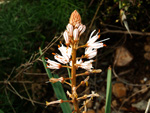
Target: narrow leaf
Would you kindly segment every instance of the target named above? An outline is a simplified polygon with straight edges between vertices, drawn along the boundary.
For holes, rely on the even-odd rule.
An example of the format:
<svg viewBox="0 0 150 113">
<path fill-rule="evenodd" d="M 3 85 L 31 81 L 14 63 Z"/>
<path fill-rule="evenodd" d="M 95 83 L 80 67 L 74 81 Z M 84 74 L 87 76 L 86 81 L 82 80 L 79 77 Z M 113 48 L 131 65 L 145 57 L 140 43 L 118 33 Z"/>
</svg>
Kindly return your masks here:
<svg viewBox="0 0 150 113">
<path fill-rule="evenodd" d="M 106 102 L 105 109 L 105 113 L 111 113 L 111 94 L 112 90 L 111 77 L 111 69 L 109 66 L 107 73 L 107 83 L 106 96 Z"/>
<path fill-rule="evenodd" d="M 67 100 L 67 98 L 61 83 L 59 82 L 55 83 L 54 84 L 52 83 L 51 83 L 55 93 L 58 99 Z M 44 56 L 41 57 L 41 58 L 45 69 L 48 75 L 49 79 L 53 77 L 56 78 L 60 77 L 59 76 L 55 74 L 52 74 L 50 70 L 50 69 L 47 68 Z M 72 112 L 70 107 L 69 104 L 70 103 L 61 103 L 60 105 L 62 109 L 63 113 L 71 113 Z M 39 49 L 40 55 L 42 55 L 42 51 L 40 47 Z"/>
</svg>

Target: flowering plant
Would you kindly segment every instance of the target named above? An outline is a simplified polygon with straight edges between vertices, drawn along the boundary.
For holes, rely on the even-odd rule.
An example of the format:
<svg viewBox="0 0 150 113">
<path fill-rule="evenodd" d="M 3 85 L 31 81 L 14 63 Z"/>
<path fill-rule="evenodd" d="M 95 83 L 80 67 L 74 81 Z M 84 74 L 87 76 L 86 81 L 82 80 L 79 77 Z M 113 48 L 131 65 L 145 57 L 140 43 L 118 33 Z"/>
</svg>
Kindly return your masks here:
<svg viewBox="0 0 150 113">
<path fill-rule="evenodd" d="M 75 10 L 71 15 L 70 18 L 69 23 L 66 27 L 66 29 L 63 34 L 63 36 L 65 40 L 65 44 L 64 46 L 61 42 L 61 47 L 59 44 L 58 47 L 59 52 L 60 50 L 61 55 L 57 53 L 53 53 L 55 61 L 51 60 L 47 58 L 46 59 L 47 64 L 47 68 L 52 69 L 69 68 L 71 69 L 71 77 L 67 78 L 62 77 L 58 78 L 51 78 L 49 81 L 53 83 L 59 82 L 68 84 L 71 88 L 71 92 L 67 91 L 67 95 L 72 99 L 70 100 L 64 100 L 60 99 L 52 102 L 46 102 L 46 104 L 47 106 L 52 104 L 68 102 L 73 103 L 74 108 L 73 112 L 79 113 L 82 111 L 84 113 L 86 112 L 86 105 L 90 99 L 91 100 L 93 97 L 97 97 L 100 95 L 92 91 L 92 93 L 88 95 L 84 95 L 80 97 L 78 97 L 77 90 L 80 86 L 88 82 L 90 73 L 100 73 L 101 71 L 101 69 L 94 69 L 93 65 L 91 64 L 95 61 L 91 58 L 94 58 L 97 54 L 97 49 L 101 48 L 107 45 L 103 44 L 103 41 L 108 40 L 108 38 L 100 41 L 97 41 L 100 37 L 99 33 L 101 32 L 99 30 L 95 35 L 93 34 L 97 31 L 95 29 L 90 35 L 89 39 L 85 45 L 83 45 L 79 46 L 79 42 L 81 35 L 85 32 L 86 28 L 86 26 L 81 23 L 81 17 L 79 13 Z M 77 58 L 76 54 L 78 49 L 80 49 L 81 48 L 85 48 L 85 52 L 82 56 Z M 82 75 L 87 75 L 86 79 L 82 81 L 78 84 L 76 82 L 76 78 L 79 76 L 84 76 Z M 84 99 L 87 101 L 84 101 L 83 105 L 80 109 L 78 102 L 80 99 Z M 87 70 L 83 73 L 78 73 L 75 71 L 79 68 L 83 68 L 81 69 Z M 84 58 L 86 58 L 89 60 L 85 61 L 81 60 Z M 67 80 L 69 80 L 72 82 L 67 82 Z M 84 110 L 81 109 L 85 108 Z"/>
</svg>

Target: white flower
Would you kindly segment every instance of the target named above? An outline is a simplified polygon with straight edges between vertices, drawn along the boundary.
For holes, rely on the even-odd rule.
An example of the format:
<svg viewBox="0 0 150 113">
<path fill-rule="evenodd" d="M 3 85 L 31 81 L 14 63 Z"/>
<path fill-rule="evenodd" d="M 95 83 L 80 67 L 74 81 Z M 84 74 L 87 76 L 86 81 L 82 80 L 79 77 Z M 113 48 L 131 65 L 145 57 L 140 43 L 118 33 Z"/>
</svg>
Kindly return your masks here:
<svg viewBox="0 0 150 113">
<path fill-rule="evenodd" d="M 67 59 L 63 56 L 58 55 L 60 54 L 55 54 L 54 58 L 59 62 L 65 64 L 67 64 L 69 61 L 69 59 Z"/>
<path fill-rule="evenodd" d="M 63 43 L 61 47 L 58 48 L 62 55 L 62 56 L 58 54 L 53 54 L 55 55 L 54 58 L 61 63 L 65 64 L 69 63 L 71 55 L 71 53 L 72 49 L 69 47 L 67 47 L 63 46 Z"/>
<path fill-rule="evenodd" d="M 94 30 L 91 34 L 89 39 L 86 44 L 87 47 L 98 48 L 96 49 L 103 47 L 105 45 L 101 42 L 108 40 L 109 38 L 96 42 L 97 39 L 100 38 L 100 35 L 98 35 L 99 31 L 96 35 L 93 36 L 93 35 L 96 30 Z"/>
<path fill-rule="evenodd" d="M 94 60 L 91 60 L 83 62 L 78 65 L 79 67 L 87 70 L 88 71 L 92 71 L 93 65 L 92 67 L 92 62 L 94 62 Z"/>
<path fill-rule="evenodd" d="M 97 49 L 96 49 L 89 47 L 85 49 L 85 56 L 86 58 L 90 59 L 96 56 L 97 54 Z"/>
<path fill-rule="evenodd" d="M 78 59 L 80 60 L 76 60 L 76 65 L 81 64 L 82 63 L 82 59 Z M 69 65 L 72 66 L 72 61 L 70 61 Z"/>
<path fill-rule="evenodd" d="M 92 36 L 95 32 L 97 30 L 94 30 L 91 34 L 87 43 L 88 45 L 89 43 L 89 45 L 94 43 L 100 36 L 101 35 L 98 35 L 99 32 L 95 35 L 92 37 Z"/>
<path fill-rule="evenodd" d="M 96 43 L 88 44 L 88 47 L 94 48 L 98 49 L 104 47 L 104 44 L 100 42 L 94 42 Z"/>
<path fill-rule="evenodd" d="M 54 69 L 60 69 L 61 68 L 61 64 L 56 62 L 49 59 L 48 58 L 46 62 L 49 64 L 47 64 L 47 68 Z"/>
<path fill-rule="evenodd" d="M 62 44 L 60 45 L 62 46 L 57 49 L 61 52 L 61 53 L 66 59 L 70 59 L 72 50 L 70 47 L 66 47 Z"/>
<path fill-rule="evenodd" d="M 80 59 L 76 61 L 76 64 L 81 64 L 82 63 L 82 59 Z"/>
</svg>

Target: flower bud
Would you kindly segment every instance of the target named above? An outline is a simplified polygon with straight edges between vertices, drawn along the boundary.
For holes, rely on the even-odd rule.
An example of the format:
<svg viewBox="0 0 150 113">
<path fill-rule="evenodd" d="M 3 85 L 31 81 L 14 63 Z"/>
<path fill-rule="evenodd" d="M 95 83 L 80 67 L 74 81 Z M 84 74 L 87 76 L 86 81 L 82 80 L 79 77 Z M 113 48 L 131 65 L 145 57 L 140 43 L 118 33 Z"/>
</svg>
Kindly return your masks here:
<svg viewBox="0 0 150 113">
<path fill-rule="evenodd" d="M 78 28 L 79 32 L 80 32 L 79 35 L 80 36 L 83 34 L 86 29 L 86 26 L 81 24 Z"/>
<path fill-rule="evenodd" d="M 68 37 L 68 32 L 66 30 L 63 34 L 66 44 L 66 46 L 69 46 L 70 42 L 69 35 Z"/>
<path fill-rule="evenodd" d="M 73 26 L 70 24 L 69 23 L 66 27 L 67 30 L 70 37 L 74 36 L 73 35 Z"/>
<path fill-rule="evenodd" d="M 81 23 L 81 17 L 79 13 L 75 10 L 74 9 L 74 13 L 73 11 L 70 17 L 69 23 L 72 25 L 74 26 L 72 27 L 78 27 Z"/>
<path fill-rule="evenodd" d="M 77 41 L 79 36 L 79 32 L 78 29 L 74 29 L 73 33 L 74 41 L 76 42 Z"/>
</svg>

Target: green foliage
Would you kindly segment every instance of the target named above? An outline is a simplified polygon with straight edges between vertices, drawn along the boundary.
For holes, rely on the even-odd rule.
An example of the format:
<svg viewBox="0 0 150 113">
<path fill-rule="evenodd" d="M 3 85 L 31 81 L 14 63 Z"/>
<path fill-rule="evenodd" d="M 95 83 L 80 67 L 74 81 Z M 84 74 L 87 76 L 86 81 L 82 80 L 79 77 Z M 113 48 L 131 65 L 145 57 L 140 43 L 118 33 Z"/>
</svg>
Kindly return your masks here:
<svg viewBox="0 0 150 113">
<path fill-rule="evenodd" d="M 59 82 L 55 83 L 54 84 L 52 83 L 51 83 L 53 87 L 53 88 L 58 100 L 60 99 L 65 100 L 67 100 L 67 98 L 61 83 Z M 53 77 L 56 78 L 60 77 L 59 76 L 55 74 L 52 74 L 50 70 L 50 69 L 47 68 L 44 56 L 42 56 L 42 61 L 45 69 L 48 75 L 49 79 Z M 69 103 L 61 103 L 60 106 L 61 104 L 61 108 L 63 112 L 64 113 L 71 113 L 71 109 Z M 43 54 L 41 49 L 39 49 L 40 55 L 42 55 Z"/>
<path fill-rule="evenodd" d="M 12 0 L 8 3 L 0 4 L 0 76 L 1 74 L 0 79 L 1 81 L 5 80 L 7 76 L 5 75 L 9 75 L 14 67 L 16 67 L 16 68 L 22 64 L 28 61 L 32 54 L 38 51 L 38 47 L 46 41 L 50 42 L 54 36 L 64 30 L 69 20 L 68 19 L 70 15 L 75 9 L 79 11 L 81 15 L 87 11 L 83 8 L 86 6 L 85 2 L 77 0 L 76 1 L 68 0 L 30 0 L 32 1 L 24 0 Z M 8 95 L 9 99 L 10 97 L 10 101 L 14 106 L 13 107 L 15 108 L 16 112 L 22 112 L 24 113 L 25 108 L 24 107 L 22 111 L 22 106 L 26 107 L 32 106 L 31 103 L 25 100 L 21 100 L 21 103 L 19 97 L 15 95 Z M 8 99 L 3 97 L 3 96 L 7 97 L 6 96 L 4 89 L 0 90 L 0 94 L 4 93 L 4 95 L 0 95 L 0 100 L 4 99 L 3 100 L 3 102 L 0 106 L 1 109 L 5 112 L 12 112 L 12 110 L 10 106 L 10 103 L 8 103 Z M 16 85 L 17 91 L 19 91 L 22 89 Z M 34 107 L 29 111 L 25 111 L 29 113 L 33 111 Z M 30 104 L 25 104 L 25 106 L 24 105 L 25 102 Z M 12 76 L 15 75 L 15 71 Z M 22 95 L 24 94 L 23 92 Z"/>
<path fill-rule="evenodd" d="M 6 66 L 7 70 L 11 71 L 12 67 L 12 66 L 8 67 L 8 62 L 15 66 L 18 66 L 23 62 L 27 61 L 31 55 L 39 46 L 45 39 L 41 38 L 43 37 L 47 37 L 47 40 L 50 41 L 58 31 L 63 31 L 68 22 L 68 19 L 72 11 L 75 9 L 79 10 L 82 15 L 85 10 L 81 8 L 84 7 L 85 3 L 80 1 L 62 0 L 53 1 L 49 0 L 42 0 L 34 1 L 30 2 L 26 0 L 14 0 L 10 2 L 3 4 L 0 5 L 0 36 L 0 46 L 1 50 L 0 57 L 0 61 L 2 61 L 2 64 L 0 64 L 0 67 L 5 67 L 5 69 L 4 68 L 0 68 L 0 72 L 5 72 Z"/>
<path fill-rule="evenodd" d="M 106 102 L 105 109 L 105 113 L 111 113 L 111 97 L 112 93 L 110 92 L 112 92 L 112 88 L 111 77 L 111 69 L 109 66 L 107 73 L 107 83 L 106 96 Z"/>
<path fill-rule="evenodd" d="M 0 113 L 5 113 L 1 110 L 0 108 Z"/>
</svg>

